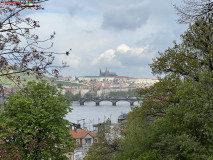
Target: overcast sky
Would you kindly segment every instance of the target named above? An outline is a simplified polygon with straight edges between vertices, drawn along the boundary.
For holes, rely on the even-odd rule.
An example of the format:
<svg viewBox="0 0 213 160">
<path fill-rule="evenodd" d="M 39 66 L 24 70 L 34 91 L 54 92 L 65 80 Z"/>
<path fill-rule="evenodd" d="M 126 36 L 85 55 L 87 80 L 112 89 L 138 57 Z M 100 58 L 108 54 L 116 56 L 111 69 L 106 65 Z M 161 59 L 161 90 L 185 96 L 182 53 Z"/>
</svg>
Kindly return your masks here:
<svg viewBox="0 0 213 160">
<path fill-rule="evenodd" d="M 98 76 L 100 68 L 104 71 L 107 67 L 110 71 L 115 72 L 119 75 L 124 76 L 147 78 L 154 78 L 154 77 L 148 64 L 152 64 L 152 59 L 158 56 L 158 51 L 163 51 L 169 47 L 171 47 L 174 40 L 179 40 L 179 36 L 186 30 L 187 26 L 185 25 L 177 24 L 177 18 L 176 13 L 171 3 L 178 3 L 178 1 L 172 0 L 59 0 L 50 0 L 45 3 L 45 11 L 33 12 L 31 15 L 34 19 L 39 20 L 41 28 L 38 31 L 42 38 L 48 37 L 48 35 L 55 31 L 56 32 L 56 36 L 54 40 L 54 47 L 51 49 L 56 52 L 62 52 L 72 48 L 70 56 L 57 56 L 55 61 L 56 65 L 66 61 L 70 67 L 62 70 L 61 73 L 64 76 L 86 76 L 91 75 Z"/>
</svg>

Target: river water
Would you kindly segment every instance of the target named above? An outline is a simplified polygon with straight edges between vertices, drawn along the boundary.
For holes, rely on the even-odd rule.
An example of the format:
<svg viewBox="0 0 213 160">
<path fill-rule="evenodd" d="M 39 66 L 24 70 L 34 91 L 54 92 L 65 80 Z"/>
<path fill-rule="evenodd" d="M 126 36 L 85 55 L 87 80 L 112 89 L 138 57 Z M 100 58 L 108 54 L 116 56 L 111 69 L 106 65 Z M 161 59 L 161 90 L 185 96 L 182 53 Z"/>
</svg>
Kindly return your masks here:
<svg viewBox="0 0 213 160">
<path fill-rule="evenodd" d="M 103 122 L 110 118 L 112 123 L 117 123 L 118 117 L 120 115 L 123 113 L 127 113 L 131 111 L 131 107 L 129 103 L 129 102 L 124 101 L 120 101 L 116 103 L 116 106 L 112 106 L 112 104 L 111 102 L 103 101 L 104 102 L 100 102 L 100 106 L 96 106 L 95 102 L 85 102 L 84 106 L 79 106 L 81 105 L 77 102 L 73 102 L 72 106 L 71 107 L 73 108 L 72 112 L 67 115 L 66 118 L 68 120 L 73 123 L 77 123 L 79 119 L 80 120 L 82 121 L 79 121 L 80 125 L 86 127 L 88 130 L 93 131 L 93 124 L 95 124 Z M 138 102 L 135 102 L 134 105 L 138 105 Z M 86 120 L 81 120 L 84 119 Z"/>
</svg>

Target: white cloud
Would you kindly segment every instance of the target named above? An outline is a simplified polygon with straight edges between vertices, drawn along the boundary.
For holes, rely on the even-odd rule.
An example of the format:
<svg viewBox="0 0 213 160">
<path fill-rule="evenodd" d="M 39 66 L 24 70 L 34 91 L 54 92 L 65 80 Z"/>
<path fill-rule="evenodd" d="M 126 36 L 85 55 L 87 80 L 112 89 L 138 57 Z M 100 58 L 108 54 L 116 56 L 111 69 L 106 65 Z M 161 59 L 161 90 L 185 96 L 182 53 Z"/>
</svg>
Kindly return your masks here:
<svg viewBox="0 0 213 160">
<path fill-rule="evenodd" d="M 116 50 L 121 53 L 124 53 L 130 50 L 129 46 L 128 46 L 124 44 L 120 44 L 122 45 L 118 46 Z"/>
<path fill-rule="evenodd" d="M 146 63 L 149 62 L 152 57 L 153 59 L 153 54 L 146 52 L 149 47 L 147 46 L 143 48 L 132 48 L 125 44 L 121 44 L 115 49 L 109 49 L 102 53 L 96 58 L 93 60 L 92 64 L 94 65 L 111 66 L 124 67 L 128 67 L 142 65 L 148 64 Z"/>
<path fill-rule="evenodd" d="M 101 54 L 100 55 L 99 57 L 94 59 L 92 63 L 94 65 L 101 65 L 99 64 L 103 65 L 108 66 L 113 66 L 122 67 L 121 62 L 118 61 L 116 57 L 115 50 L 111 49 L 107 50 L 103 53 Z"/>
</svg>

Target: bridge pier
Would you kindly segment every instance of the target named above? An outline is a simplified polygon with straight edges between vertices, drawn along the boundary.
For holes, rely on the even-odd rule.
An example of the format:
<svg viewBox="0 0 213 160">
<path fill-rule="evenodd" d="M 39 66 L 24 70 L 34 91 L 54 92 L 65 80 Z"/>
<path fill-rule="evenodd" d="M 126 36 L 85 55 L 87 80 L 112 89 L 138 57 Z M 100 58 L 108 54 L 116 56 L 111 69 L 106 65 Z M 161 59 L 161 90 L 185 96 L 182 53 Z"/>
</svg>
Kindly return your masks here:
<svg viewBox="0 0 213 160">
<path fill-rule="evenodd" d="M 134 106 L 134 102 L 130 102 L 130 106 Z"/>
<path fill-rule="evenodd" d="M 96 106 L 99 106 L 101 104 L 98 102 L 96 102 Z"/>
<path fill-rule="evenodd" d="M 116 102 L 112 102 L 112 105 L 115 106 L 116 106 Z"/>
</svg>

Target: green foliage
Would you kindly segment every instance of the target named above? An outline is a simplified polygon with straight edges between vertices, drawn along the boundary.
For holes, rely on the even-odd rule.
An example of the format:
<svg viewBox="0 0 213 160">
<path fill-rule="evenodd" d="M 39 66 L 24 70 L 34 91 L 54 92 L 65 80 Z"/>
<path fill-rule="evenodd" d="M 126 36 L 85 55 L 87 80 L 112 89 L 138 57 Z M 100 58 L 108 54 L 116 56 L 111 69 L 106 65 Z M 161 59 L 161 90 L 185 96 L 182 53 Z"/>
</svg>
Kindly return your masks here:
<svg viewBox="0 0 213 160">
<path fill-rule="evenodd" d="M 100 130 L 99 128 L 98 135 L 101 140 L 100 143 L 92 145 L 92 146 L 87 153 L 86 157 L 84 158 L 87 160 L 110 160 L 114 159 L 117 160 L 117 157 L 115 157 L 115 154 L 118 150 L 118 146 L 120 139 L 119 141 L 119 136 L 122 136 L 118 133 L 121 133 L 121 126 L 114 126 L 114 127 L 110 129 L 110 126 L 103 124 L 103 125 Z"/>
<path fill-rule="evenodd" d="M 138 157 L 138 158 L 132 160 L 163 160 L 162 156 L 156 151 L 158 150 L 153 150 L 149 151 Z"/>
<path fill-rule="evenodd" d="M 111 121 L 108 119 L 107 121 L 98 127 L 98 131 L 97 134 L 101 141 L 97 144 L 94 144 L 89 150 L 86 155 L 85 159 L 88 160 L 117 160 L 116 154 L 118 150 L 120 139 L 123 135 L 123 125 L 121 124 L 111 125 Z"/>
<path fill-rule="evenodd" d="M 152 86 L 150 88 L 140 89 L 138 92 L 139 97 L 143 99 L 143 106 L 141 109 L 146 117 L 150 120 L 155 120 L 156 118 L 164 116 L 166 112 L 166 110 L 170 104 L 177 104 L 179 100 L 178 99 L 175 95 L 177 88 L 178 85 L 182 83 L 179 77 L 175 77 L 171 76 L 173 77 L 165 77 L 164 79 L 160 79 L 158 83 L 156 83 Z"/>
<path fill-rule="evenodd" d="M 52 159 L 67 159 L 65 154 L 72 152 L 73 145 L 72 138 L 69 132 L 70 128 L 71 127 L 67 127 L 69 122 L 64 119 L 67 113 L 71 111 L 71 108 L 67 105 L 69 102 L 56 88 L 44 81 L 38 83 L 31 81 L 21 90 L 14 95 L 10 94 L 8 99 L 5 103 L 0 113 L 0 153 L 1 159 L 23 159 L 21 160 L 28 159 L 28 160 L 35 159 L 42 159 L 46 160 L 51 158 Z"/>
<path fill-rule="evenodd" d="M 79 93 L 74 95 L 74 94 L 71 93 L 73 92 L 67 91 L 65 94 L 66 98 L 67 98 L 73 101 L 77 101 L 80 100 L 81 96 L 80 91 Z"/>
<path fill-rule="evenodd" d="M 112 157 L 114 152 L 112 147 L 110 145 L 106 140 L 102 140 L 102 142 L 97 144 L 95 144 L 91 147 L 87 153 L 86 158 L 85 156 L 85 160 L 110 160 Z"/>
<path fill-rule="evenodd" d="M 114 160 L 132 159 L 136 159 L 140 156 L 142 152 L 146 151 L 146 149 L 151 147 L 149 136 L 151 128 L 150 127 L 150 123 L 145 119 L 144 114 L 140 107 L 134 107 L 132 111 L 132 112 L 129 113 L 127 118 L 127 122 L 125 125 L 126 133 L 125 138 L 121 139 L 119 143 L 119 151 L 116 156 L 116 159 Z"/>
</svg>

